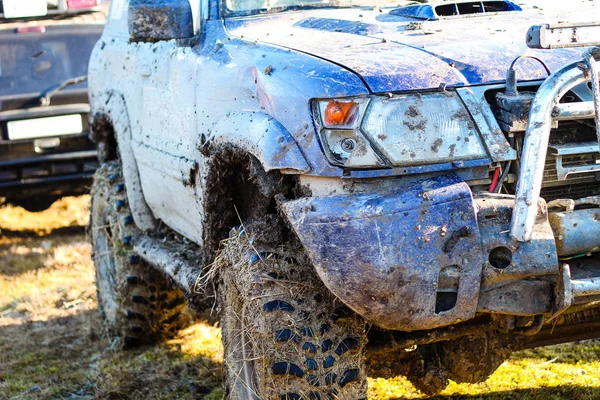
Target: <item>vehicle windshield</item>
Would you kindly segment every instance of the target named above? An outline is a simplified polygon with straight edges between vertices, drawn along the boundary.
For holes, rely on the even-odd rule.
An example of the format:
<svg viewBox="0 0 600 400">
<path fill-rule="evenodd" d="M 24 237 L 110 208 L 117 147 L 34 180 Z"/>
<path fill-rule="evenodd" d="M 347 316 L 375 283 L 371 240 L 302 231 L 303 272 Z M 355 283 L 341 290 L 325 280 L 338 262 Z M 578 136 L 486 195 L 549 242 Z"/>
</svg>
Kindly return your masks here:
<svg viewBox="0 0 600 400">
<path fill-rule="evenodd" d="M 368 0 L 225 0 L 226 7 L 230 14 L 235 15 L 246 15 L 262 13 L 269 13 L 293 9 L 327 8 L 328 7 L 337 8 L 341 8 L 365 6 L 372 7 L 377 6 L 381 7 L 394 6 L 400 6 L 416 2 L 409 0 L 386 1 Z"/>
<path fill-rule="evenodd" d="M 16 29 L 0 30 L 0 96 L 24 94 L 38 94 L 60 84 L 66 80 L 76 77 L 87 75 L 88 63 L 91 52 L 102 31 L 102 25 L 80 25 L 76 26 L 49 26 L 44 28 L 46 32 L 20 32 Z M 73 88 L 84 88 L 86 83 L 80 83 Z"/>
<path fill-rule="evenodd" d="M 271 13 L 299 9 L 324 8 L 337 8 L 358 7 L 362 6 L 367 7 L 378 7 L 382 8 L 391 7 L 397 7 L 422 3 L 428 3 L 428 0 L 318 0 L 224 0 L 227 12 L 231 16 L 239 16 L 266 13 Z M 563 0 L 521 0 L 515 2 L 525 7 L 543 8 L 546 9 L 570 10 L 580 8 L 587 2 L 566 2 Z M 451 0 L 438 0 L 441 3 Z"/>
</svg>

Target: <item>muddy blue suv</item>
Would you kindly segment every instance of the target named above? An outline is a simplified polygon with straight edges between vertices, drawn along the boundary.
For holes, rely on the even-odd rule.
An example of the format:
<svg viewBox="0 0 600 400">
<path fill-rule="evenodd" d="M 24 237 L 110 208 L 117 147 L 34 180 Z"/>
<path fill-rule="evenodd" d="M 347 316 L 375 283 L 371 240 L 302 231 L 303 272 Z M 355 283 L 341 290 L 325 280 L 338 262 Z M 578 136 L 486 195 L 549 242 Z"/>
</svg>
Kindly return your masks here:
<svg viewBox="0 0 600 400">
<path fill-rule="evenodd" d="M 44 209 L 61 196 L 81 194 L 89 191 L 93 174 L 98 165 L 95 147 L 89 139 L 89 105 L 86 80 L 89 57 L 94 45 L 102 33 L 105 17 L 98 0 L 41 1 L 1 0 L 0 5 L 0 199 L 35 212 Z"/>
<path fill-rule="evenodd" d="M 483 382 L 514 350 L 600 336 L 600 95 L 598 69 L 600 28 L 597 2 L 495 1 L 251 0 L 113 0 L 105 31 L 90 60 L 92 131 L 104 155 L 92 189 L 92 237 L 100 309 L 113 342 L 131 346 L 171 335 L 188 321 L 184 307 L 221 312 L 227 399 L 366 399 L 368 377 L 406 375 L 423 393 L 438 393 L 451 381 Z"/>
</svg>

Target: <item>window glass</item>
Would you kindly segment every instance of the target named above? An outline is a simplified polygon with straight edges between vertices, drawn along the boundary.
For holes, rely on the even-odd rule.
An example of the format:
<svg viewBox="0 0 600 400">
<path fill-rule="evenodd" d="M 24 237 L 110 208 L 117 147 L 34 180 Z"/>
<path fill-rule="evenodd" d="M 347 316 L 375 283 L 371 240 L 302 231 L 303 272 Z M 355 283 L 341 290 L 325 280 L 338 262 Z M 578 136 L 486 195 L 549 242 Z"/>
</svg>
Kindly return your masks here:
<svg viewBox="0 0 600 400">
<path fill-rule="evenodd" d="M 0 96 L 33 93 L 39 93 L 57 85 L 68 79 L 87 75 L 88 63 L 91 52 L 102 31 L 102 25 L 82 25 L 75 27 L 47 27 L 46 33 L 18 33 L 14 30 L 0 31 Z M 85 88 L 85 82 L 78 85 Z"/>
</svg>

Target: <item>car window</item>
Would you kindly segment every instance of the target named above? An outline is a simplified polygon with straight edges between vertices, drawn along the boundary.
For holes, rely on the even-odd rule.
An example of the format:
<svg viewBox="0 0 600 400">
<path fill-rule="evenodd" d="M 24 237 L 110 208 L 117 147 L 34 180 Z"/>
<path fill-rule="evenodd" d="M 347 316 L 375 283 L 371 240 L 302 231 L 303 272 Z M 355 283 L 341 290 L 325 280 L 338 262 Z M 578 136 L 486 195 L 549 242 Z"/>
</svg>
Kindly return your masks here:
<svg viewBox="0 0 600 400">
<path fill-rule="evenodd" d="M 243 15 L 284 11 L 292 9 L 307 9 L 321 7 L 337 7 L 341 8 L 345 7 L 362 6 L 386 5 L 399 4 L 406 4 L 410 1 L 404 0 L 382 2 L 371 0 L 224 0 L 226 10 L 229 15 Z"/>
<path fill-rule="evenodd" d="M 322 7 L 333 7 L 342 8 L 360 6 L 375 7 L 402 6 L 407 5 L 420 4 L 414 1 L 402 0 L 393 1 L 365 0 L 224 0 L 226 13 L 232 16 L 246 15 L 262 13 L 270 13 L 298 9 L 306 9 Z M 526 8 L 530 8 L 562 10 L 572 10 L 586 6 L 589 7 L 590 0 L 570 0 L 568 3 L 563 0 L 521 0 L 513 2 Z M 448 2 L 458 2 L 455 0 L 443 0 L 439 3 Z M 421 3 L 427 3 L 427 1 L 421 1 Z"/>
<path fill-rule="evenodd" d="M 108 17 L 106 25 L 106 30 L 111 36 L 124 37 L 129 37 L 127 17 L 127 11 L 129 3 L 129 0 L 112 0 Z"/>
<path fill-rule="evenodd" d="M 59 84 L 65 80 L 81 76 L 87 75 L 88 61 L 92 50 L 102 31 L 102 25 L 81 25 L 76 27 L 46 27 L 44 32 L 19 32 L 15 29 L 0 31 L 0 96 L 31 93 L 39 93 Z"/>
<path fill-rule="evenodd" d="M 122 37 L 129 37 L 128 16 L 129 0 L 112 0 L 106 27 L 108 35 Z M 199 33 L 202 17 L 208 16 L 208 0 L 188 0 L 190 4 L 194 21 L 194 31 Z"/>
</svg>

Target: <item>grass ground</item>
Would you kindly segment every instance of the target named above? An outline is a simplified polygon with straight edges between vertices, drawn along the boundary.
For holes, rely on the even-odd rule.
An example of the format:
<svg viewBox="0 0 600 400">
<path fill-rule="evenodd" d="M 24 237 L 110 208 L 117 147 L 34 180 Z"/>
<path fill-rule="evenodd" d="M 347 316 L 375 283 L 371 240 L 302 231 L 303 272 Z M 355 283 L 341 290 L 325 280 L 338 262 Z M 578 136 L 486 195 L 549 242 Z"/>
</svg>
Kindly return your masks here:
<svg viewBox="0 0 600 400">
<path fill-rule="evenodd" d="M 184 331 L 175 339 L 163 344 L 127 352 L 110 348 L 103 331 L 96 307 L 93 267 L 90 260 L 90 249 L 85 236 L 89 197 L 63 199 L 43 213 L 31 214 L 19 208 L 8 207 L 0 208 L 0 399 L 222 399 L 221 381 L 222 353 L 219 328 L 203 323 L 197 323 Z M 451 385 L 439 398 L 449 399 L 600 399 L 600 343 L 588 342 L 539 349 L 516 354 L 508 361 L 485 383 L 476 385 Z M 410 399 L 421 397 L 404 378 L 370 380 L 370 400 Z"/>
</svg>

